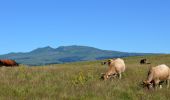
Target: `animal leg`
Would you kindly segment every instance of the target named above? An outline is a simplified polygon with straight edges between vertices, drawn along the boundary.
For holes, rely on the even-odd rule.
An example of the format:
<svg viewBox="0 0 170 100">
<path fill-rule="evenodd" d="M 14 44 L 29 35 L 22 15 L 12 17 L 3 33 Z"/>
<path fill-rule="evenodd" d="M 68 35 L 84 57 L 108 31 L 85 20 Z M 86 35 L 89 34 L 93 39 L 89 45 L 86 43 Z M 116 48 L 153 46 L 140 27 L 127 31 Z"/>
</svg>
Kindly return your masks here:
<svg viewBox="0 0 170 100">
<path fill-rule="evenodd" d="M 154 85 L 153 83 L 155 90 L 157 90 L 158 85 L 160 81 L 158 80 L 154 81 Z"/>
<path fill-rule="evenodd" d="M 162 85 L 159 85 L 159 88 L 162 89 Z"/>
<path fill-rule="evenodd" d="M 164 82 L 165 81 L 160 81 L 159 84 L 159 88 L 162 89 L 162 85 Z"/>
<path fill-rule="evenodd" d="M 121 73 L 118 73 L 118 74 L 119 79 L 123 78 L 122 77 Z"/>
<path fill-rule="evenodd" d="M 153 84 L 154 89 L 157 90 L 157 86 L 155 82 Z"/>
<path fill-rule="evenodd" d="M 166 83 L 168 89 L 169 87 L 169 80 L 166 80 Z"/>
</svg>

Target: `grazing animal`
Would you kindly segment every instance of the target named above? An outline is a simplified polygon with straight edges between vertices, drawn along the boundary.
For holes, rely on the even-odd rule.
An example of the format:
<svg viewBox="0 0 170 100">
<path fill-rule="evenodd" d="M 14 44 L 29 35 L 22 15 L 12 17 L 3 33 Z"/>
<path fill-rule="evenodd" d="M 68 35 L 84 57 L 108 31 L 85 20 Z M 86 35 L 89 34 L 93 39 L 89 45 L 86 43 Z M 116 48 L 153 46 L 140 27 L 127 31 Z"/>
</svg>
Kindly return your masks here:
<svg viewBox="0 0 170 100">
<path fill-rule="evenodd" d="M 158 85 L 161 87 L 159 88 L 162 88 L 162 84 L 165 80 L 166 81 L 167 87 L 168 88 L 169 87 L 170 73 L 170 69 L 167 65 L 163 64 L 159 65 L 155 67 L 152 67 L 149 71 L 147 77 L 147 78 L 144 82 L 143 80 L 143 85 L 148 87 L 149 90 L 153 84 L 153 86 L 156 90 Z"/>
<path fill-rule="evenodd" d="M 141 59 L 140 62 L 140 64 L 151 64 L 146 60 L 148 59 Z"/>
<path fill-rule="evenodd" d="M 18 66 L 20 65 L 13 60 L 8 59 L 4 59 L 2 60 L 1 58 L 0 63 L 0 67 L 4 66 L 9 67 Z"/>
<path fill-rule="evenodd" d="M 108 61 L 108 65 L 109 67 L 105 74 L 103 75 L 103 79 L 105 80 L 115 77 L 113 76 L 118 76 L 120 80 L 121 78 L 121 73 L 125 71 L 125 64 L 123 59 L 118 58 L 116 59 L 109 59 Z"/>
</svg>

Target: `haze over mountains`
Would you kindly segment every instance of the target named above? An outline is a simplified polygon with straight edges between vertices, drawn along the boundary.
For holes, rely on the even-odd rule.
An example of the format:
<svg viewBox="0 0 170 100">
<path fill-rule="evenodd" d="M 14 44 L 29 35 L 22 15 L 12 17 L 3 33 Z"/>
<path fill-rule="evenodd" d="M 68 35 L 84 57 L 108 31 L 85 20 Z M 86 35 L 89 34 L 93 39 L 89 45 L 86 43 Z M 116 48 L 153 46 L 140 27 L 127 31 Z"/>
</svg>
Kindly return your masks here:
<svg viewBox="0 0 170 100">
<path fill-rule="evenodd" d="M 135 53 L 121 52 L 117 51 L 103 50 L 92 47 L 84 46 L 80 46 L 74 45 L 72 46 L 61 46 L 57 48 L 53 48 L 49 46 L 41 48 L 38 48 L 32 51 L 23 53 L 12 53 L 1 55 L 0 54 L 0 59 L 13 59 L 22 64 L 31 65 L 39 65 L 56 64 L 70 62 L 85 61 L 100 60 L 110 58 L 122 57 L 135 56 L 148 55 L 152 53 Z"/>
</svg>

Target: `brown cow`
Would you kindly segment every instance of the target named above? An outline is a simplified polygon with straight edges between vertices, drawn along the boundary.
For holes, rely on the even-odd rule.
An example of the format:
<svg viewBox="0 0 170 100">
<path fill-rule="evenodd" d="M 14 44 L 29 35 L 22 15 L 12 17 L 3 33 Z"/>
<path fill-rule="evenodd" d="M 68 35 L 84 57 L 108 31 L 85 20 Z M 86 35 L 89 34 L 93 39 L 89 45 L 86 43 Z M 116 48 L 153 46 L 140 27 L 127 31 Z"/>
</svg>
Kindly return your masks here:
<svg viewBox="0 0 170 100">
<path fill-rule="evenodd" d="M 112 78 L 114 78 L 116 76 L 120 77 L 118 78 L 121 79 L 121 73 L 125 71 L 125 64 L 123 59 L 118 58 L 116 59 L 109 59 L 108 62 L 107 61 L 109 67 L 105 74 L 102 75 L 102 78 L 105 80 Z"/>
<path fill-rule="evenodd" d="M 152 67 L 149 71 L 147 77 L 147 78 L 144 82 L 143 80 L 143 85 L 148 87 L 149 90 L 152 85 L 153 85 L 153 86 L 156 90 L 158 84 L 160 87 L 161 88 L 162 88 L 162 84 L 165 80 L 166 81 L 167 87 L 168 88 L 169 87 L 170 73 L 170 69 L 167 65 L 163 64 L 159 65 L 155 67 Z"/>
<path fill-rule="evenodd" d="M 0 67 L 4 66 L 9 67 L 18 66 L 20 65 L 13 60 L 8 59 L 4 59 L 2 60 L 1 58 L 0 63 Z"/>
</svg>

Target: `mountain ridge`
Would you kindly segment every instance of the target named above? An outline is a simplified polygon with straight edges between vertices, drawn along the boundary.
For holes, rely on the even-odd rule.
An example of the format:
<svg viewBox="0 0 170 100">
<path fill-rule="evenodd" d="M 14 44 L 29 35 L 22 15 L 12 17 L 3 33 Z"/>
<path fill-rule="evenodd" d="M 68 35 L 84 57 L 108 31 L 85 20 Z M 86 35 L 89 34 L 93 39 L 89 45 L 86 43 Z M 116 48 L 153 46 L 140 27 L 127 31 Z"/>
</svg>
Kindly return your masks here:
<svg viewBox="0 0 170 100">
<path fill-rule="evenodd" d="M 49 46 L 38 48 L 33 50 L 29 52 L 10 53 L 2 55 L 0 55 L 0 59 L 11 59 L 15 60 L 20 63 L 22 64 L 31 65 L 42 65 L 53 64 L 57 64 L 69 62 L 85 61 L 100 60 L 110 58 L 122 57 L 135 56 L 139 56 L 153 54 L 151 53 L 132 53 L 116 51 L 108 50 L 102 50 L 97 48 L 86 46 L 70 45 L 72 46 L 61 46 L 57 48 L 53 48 Z"/>
</svg>

